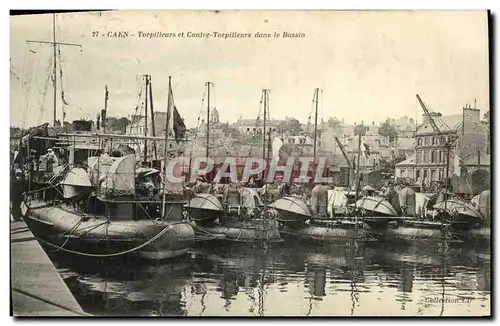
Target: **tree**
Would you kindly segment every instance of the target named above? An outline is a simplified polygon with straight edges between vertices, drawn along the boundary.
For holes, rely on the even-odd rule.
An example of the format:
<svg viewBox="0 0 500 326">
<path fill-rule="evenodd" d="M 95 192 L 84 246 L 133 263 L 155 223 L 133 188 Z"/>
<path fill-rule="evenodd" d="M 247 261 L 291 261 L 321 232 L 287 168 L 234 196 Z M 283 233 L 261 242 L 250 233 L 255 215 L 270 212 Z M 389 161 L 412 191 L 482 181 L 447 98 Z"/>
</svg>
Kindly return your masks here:
<svg viewBox="0 0 500 326">
<path fill-rule="evenodd" d="M 378 132 L 381 136 L 388 137 L 389 137 L 389 142 L 394 142 L 397 138 L 397 132 L 395 128 L 389 121 L 390 120 L 387 120 L 381 124 L 379 128 Z"/>
<path fill-rule="evenodd" d="M 233 138 L 237 138 L 241 136 L 239 130 L 236 128 L 232 126 L 231 126 L 227 123 L 223 123 L 219 125 L 221 129 L 225 135 L 228 135 Z"/>
<path fill-rule="evenodd" d="M 295 135 L 302 133 L 302 129 L 300 123 L 297 119 L 293 118 L 287 118 L 287 119 L 281 122 L 277 127 L 277 131 L 280 133 L 287 133 Z"/>
<path fill-rule="evenodd" d="M 366 134 L 367 128 L 366 126 L 362 125 L 356 125 L 355 130 L 354 128 L 354 133 L 357 137 L 359 135 L 364 136 Z"/>
<path fill-rule="evenodd" d="M 343 125 L 343 124 L 342 120 L 339 119 L 334 117 L 330 117 L 332 118 L 329 118 L 327 123 L 329 128 L 334 129 L 339 127 Z"/>
<path fill-rule="evenodd" d="M 131 123 L 129 119 L 125 117 L 119 117 L 121 118 L 113 117 L 107 117 L 106 120 L 106 128 L 109 130 L 119 131 L 125 133 L 126 131 L 126 127 Z"/>
</svg>

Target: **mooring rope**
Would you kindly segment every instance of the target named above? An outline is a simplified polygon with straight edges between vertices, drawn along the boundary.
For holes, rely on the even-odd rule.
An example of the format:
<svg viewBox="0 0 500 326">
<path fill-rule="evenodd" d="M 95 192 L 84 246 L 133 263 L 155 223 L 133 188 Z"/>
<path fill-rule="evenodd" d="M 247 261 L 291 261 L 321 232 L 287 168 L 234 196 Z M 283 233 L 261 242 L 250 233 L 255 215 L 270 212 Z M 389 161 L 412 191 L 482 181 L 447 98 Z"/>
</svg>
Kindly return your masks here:
<svg viewBox="0 0 500 326">
<path fill-rule="evenodd" d="M 108 254 L 102 254 L 86 253 L 68 249 L 59 246 L 35 236 L 37 240 L 47 245 L 62 251 L 83 256 L 101 258 L 112 257 L 119 256 L 131 253 L 141 249 L 155 241 L 168 231 L 172 225 L 180 224 L 184 224 L 187 222 L 182 222 L 172 223 L 163 228 L 159 233 L 149 240 L 140 245 L 130 249 L 121 252 Z"/>
</svg>

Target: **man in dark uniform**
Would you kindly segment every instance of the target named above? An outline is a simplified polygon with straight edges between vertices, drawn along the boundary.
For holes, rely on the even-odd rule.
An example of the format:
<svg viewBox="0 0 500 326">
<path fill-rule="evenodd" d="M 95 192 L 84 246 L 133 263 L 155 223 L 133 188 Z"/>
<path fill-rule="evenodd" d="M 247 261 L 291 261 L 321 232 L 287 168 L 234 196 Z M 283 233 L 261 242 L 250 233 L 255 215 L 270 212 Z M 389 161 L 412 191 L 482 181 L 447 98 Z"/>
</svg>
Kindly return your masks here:
<svg viewBox="0 0 500 326">
<path fill-rule="evenodd" d="M 23 188 L 23 174 L 20 168 L 15 166 L 11 171 L 10 184 L 10 190 L 11 212 L 12 216 L 15 221 L 21 221 L 21 208 Z"/>
</svg>

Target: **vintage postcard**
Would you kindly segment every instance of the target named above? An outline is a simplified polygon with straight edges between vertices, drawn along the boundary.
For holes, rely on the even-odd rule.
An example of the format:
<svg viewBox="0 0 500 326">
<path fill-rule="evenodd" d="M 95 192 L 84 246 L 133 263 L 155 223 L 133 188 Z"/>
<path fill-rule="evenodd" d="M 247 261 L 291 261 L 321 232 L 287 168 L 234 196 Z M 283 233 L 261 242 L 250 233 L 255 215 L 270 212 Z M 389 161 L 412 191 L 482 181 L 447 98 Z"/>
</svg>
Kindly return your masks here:
<svg viewBox="0 0 500 326">
<path fill-rule="evenodd" d="M 491 316 L 491 175 L 489 19 L 488 11 L 97 11 L 10 15 L 10 140 L 11 316 L 328 316 Z"/>
</svg>

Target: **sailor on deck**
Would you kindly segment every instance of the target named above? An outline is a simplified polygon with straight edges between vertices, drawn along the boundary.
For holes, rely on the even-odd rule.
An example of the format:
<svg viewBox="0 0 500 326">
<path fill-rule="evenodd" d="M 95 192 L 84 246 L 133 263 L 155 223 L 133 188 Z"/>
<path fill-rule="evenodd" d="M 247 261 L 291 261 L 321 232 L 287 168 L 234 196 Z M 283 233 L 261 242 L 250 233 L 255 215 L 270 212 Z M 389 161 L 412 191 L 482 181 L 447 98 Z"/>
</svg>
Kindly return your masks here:
<svg viewBox="0 0 500 326">
<path fill-rule="evenodd" d="M 58 158 L 57 157 L 53 151 L 52 147 L 47 150 L 46 159 L 46 172 L 49 173 L 53 173 L 55 166 L 56 168 L 59 164 Z"/>
</svg>

